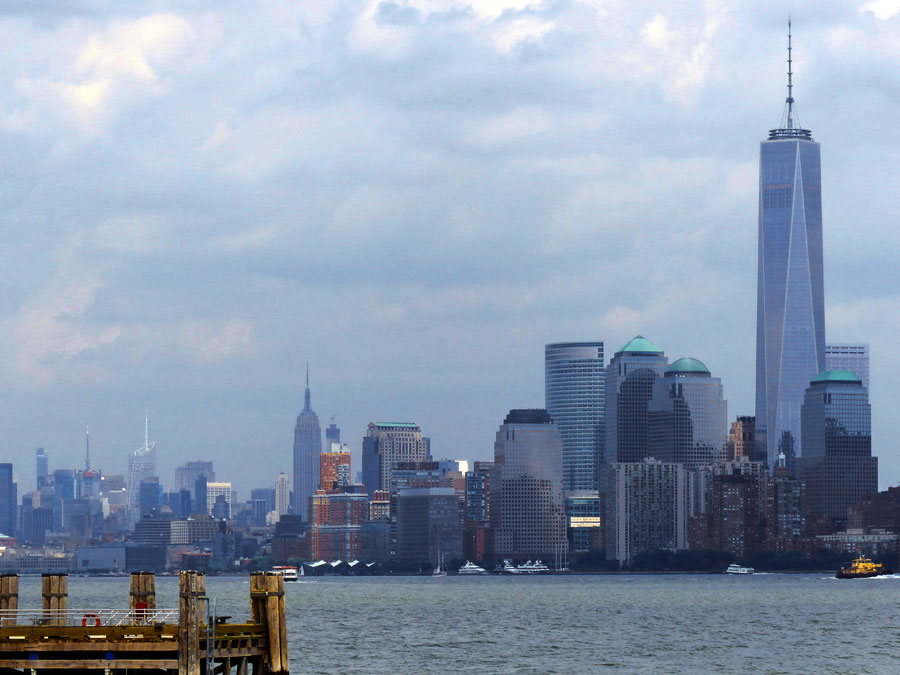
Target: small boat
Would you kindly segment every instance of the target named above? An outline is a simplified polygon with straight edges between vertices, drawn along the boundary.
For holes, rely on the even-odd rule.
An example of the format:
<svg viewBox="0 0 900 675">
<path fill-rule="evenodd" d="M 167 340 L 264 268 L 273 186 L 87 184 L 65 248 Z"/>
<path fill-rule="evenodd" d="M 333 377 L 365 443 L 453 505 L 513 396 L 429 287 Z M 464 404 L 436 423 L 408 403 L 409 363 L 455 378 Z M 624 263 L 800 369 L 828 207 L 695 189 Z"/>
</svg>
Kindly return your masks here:
<svg viewBox="0 0 900 675">
<path fill-rule="evenodd" d="M 842 566 L 835 576 L 839 579 L 866 578 L 893 574 L 893 570 L 885 567 L 882 563 L 874 563 L 871 559 L 864 556 L 860 556 L 849 563 Z"/>
<path fill-rule="evenodd" d="M 518 566 L 517 568 L 520 574 L 549 574 L 550 570 L 547 565 L 543 564 L 541 560 L 537 560 L 533 562 L 530 560 L 525 563 Z"/>
<path fill-rule="evenodd" d="M 274 566 L 271 571 L 271 572 L 282 575 L 285 582 L 294 582 L 298 581 L 298 569 L 294 566 Z"/>
<path fill-rule="evenodd" d="M 724 573 L 726 574 L 743 575 L 752 574 L 756 571 L 754 568 L 741 566 L 735 563 L 731 563 L 727 568 Z"/>
<path fill-rule="evenodd" d="M 435 577 L 440 577 L 447 576 L 447 571 L 444 569 L 443 556 L 442 552 L 439 556 L 439 563 L 437 567 L 433 569 L 432 576 Z"/>
<path fill-rule="evenodd" d="M 459 567 L 458 573 L 461 575 L 481 575 L 486 574 L 486 570 L 483 568 L 469 561 L 466 561 L 466 564 L 460 568 Z"/>
</svg>

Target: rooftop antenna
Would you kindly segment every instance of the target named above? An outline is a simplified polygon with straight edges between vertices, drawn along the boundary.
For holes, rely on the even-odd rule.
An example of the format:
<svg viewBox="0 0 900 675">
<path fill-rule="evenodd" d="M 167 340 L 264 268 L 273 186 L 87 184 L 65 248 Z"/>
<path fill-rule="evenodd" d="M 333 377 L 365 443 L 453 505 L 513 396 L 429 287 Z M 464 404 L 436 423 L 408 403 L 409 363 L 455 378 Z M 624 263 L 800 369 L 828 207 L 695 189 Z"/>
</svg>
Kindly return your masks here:
<svg viewBox="0 0 900 675">
<path fill-rule="evenodd" d="M 84 465 L 84 469 L 85 473 L 91 470 L 90 454 L 89 431 L 89 423 L 86 426 L 86 453 Z"/>
<path fill-rule="evenodd" d="M 311 398 L 309 386 L 309 363 L 307 360 L 306 365 L 306 384 L 305 395 L 304 412 L 311 412 Z"/>
<path fill-rule="evenodd" d="M 769 140 L 798 139 L 813 141 L 811 131 L 802 128 L 796 112 L 794 108 L 795 100 L 793 96 L 792 20 L 789 14 L 788 22 L 787 69 L 787 95 L 781 120 L 781 128 L 769 130 Z"/>
<path fill-rule="evenodd" d="M 789 14 L 788 25 L 788 57 L 787 61 L 788 65 L 788 96 L 786 100 L 787 106 L 787 121 L 786 125 L 788 129 L 793 129 L 793 107 L 794 99 L 792 95 L 792 42 L 791 19 Z"/>
<path fill-rule="evenodd" d="M 145 443 L 144 445 L 145 449 L 149 448 L 149 421 L 148 410 L 149 409 L 145 408 Z"/>
</svg>

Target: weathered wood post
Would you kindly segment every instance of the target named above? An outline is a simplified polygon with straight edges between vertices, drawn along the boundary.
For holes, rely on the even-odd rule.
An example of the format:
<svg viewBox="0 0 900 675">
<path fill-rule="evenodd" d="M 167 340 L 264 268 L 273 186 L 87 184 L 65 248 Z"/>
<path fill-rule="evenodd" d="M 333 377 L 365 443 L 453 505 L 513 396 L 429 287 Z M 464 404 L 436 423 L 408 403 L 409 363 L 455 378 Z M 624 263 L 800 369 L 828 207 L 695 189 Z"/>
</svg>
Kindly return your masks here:
<svg viewBox="0 0 900 675">
<path fill-rule="evenodd" d="M 58 626 L 66 625 L 65 611 L 67 607 L 67 574 L 44 573 L 42 577 L 42 606 L 44 619 L 49 625 Z"/>
<path fill-rule="evenodd" d="M 205 595 L 205 575 L 194 571 L 184 571 L 180 573 L 179 596 L 179 650 L 178 655 L 179 675 L 200 675 L 200 664 L 199 641 L 201 610 L 200 604 Z"/>
<path fill-rule="evenodd" d="M 285 673 L 289 673 L 288 647 L 286 621 L 286 608 L 284 590 L 284 579 L 283 575 L 278 575 L 278 610 L 279 633 L 280 638 L 279 641 L 280 655 L 282 670 Z"/>
<path fill-rule="evenodd" d="M 14 574 L 5 574 L 0 577 L 0 613 L 4 616 L 1 622 L 2 626 L 12 626 L 16 625 L 16 614 L 18 606 L 18 575 Z"/>
<path fill-rule="evenodd" d="M 268 671 L 272 673 L 289 673 L 287 649 L 287 635 L 285 619 L 284 578 L 280 573 L 255 572 L 251 576 L 251 622 L 265 625 L 267 634 Z"/>
<path fill-rule="evenodd" d="M 258 624 L 265 624 L 266 618 L 266 587 L 265 572 L 259 572 L 251 573 L 250 590 L 251 623 Z M 261 661 L 254 661 L 254 675 L 258 672 L 265 673 L 265 666 Z"/>
<path fill-rule="evenodd" d="M 137 625 L 142 624 L 146 621 L 149 611 L 156 608 L 155 584 L 155 575 L 151 572 L 134 572 L 131 574 L 130 597 L 131 621 L 133 625 Z"/>
</svg>

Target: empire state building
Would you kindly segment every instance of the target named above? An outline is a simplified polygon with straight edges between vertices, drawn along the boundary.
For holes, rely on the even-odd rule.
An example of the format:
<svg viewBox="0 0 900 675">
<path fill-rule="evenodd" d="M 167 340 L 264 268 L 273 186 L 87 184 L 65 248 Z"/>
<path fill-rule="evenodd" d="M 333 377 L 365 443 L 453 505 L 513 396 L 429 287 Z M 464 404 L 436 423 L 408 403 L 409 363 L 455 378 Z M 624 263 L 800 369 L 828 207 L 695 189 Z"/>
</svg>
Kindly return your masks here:
<svg viewBox="0 0 900 675">
<path fill-rule="evenodd" d="M 770 131 L 767 140 L 761 143 L 760 154 L 758 255 L 758 295 L 756 393 L 756 431 L 759 459 L 766 459 L 771 471 L 780 453 L 784 453 L 789 462 L 802 455 L 800 423 L 804 393 L 810 382 L 825 366 L 825 344 L 820 145 L 813 140 L 811 131 L 801 128 L 797 120 L 792 92 L 791 36 L 789 23 L 788 48 L 788 92 L 781 127 Z"/>
</svg>

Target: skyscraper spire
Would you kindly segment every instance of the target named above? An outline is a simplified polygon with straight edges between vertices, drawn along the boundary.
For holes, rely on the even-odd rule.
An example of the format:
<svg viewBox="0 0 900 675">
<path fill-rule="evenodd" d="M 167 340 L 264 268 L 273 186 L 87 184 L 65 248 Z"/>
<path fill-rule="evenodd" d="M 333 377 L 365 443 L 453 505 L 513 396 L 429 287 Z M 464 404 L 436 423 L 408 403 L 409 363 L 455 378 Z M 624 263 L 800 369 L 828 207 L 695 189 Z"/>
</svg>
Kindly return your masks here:
<svg viewBox="0 0 900 675">
<path fill-rule="evenodd" d="M 811 131 L 801 128 L 795 107 L 795 101 L 793 94 L 792 22 L 789 15 L 788 22 L 787 71 L 787 93 L 780 128 L 769 130 L 769 140 L 797 138 L 812 140 Z"/>
<path fill-rule="evenodd" d="M 86 454 L 84 464 L 84 469 L 85 473 L 91 470 L 90 452 L 89 433 L 89 423 L 86 426 Z"/>
<path fill-rule="evenodd" d="M 307 360 L 306 369 L 306 382 L 305 397 L 304 412 L 311 412 L 311 397 L 309 385 L 309 364 Z"/>
<path fill-rule="evenodd" d="M 144 447 L 145 449 L 149 448 L 149 422 L 148 409 L 145 408 L 145 440 Z"/>
<path fill-rule="evenodd" d="M 793 106 L 794 100 L 792 94 L 792 45 L 791 20 L 789 14 L 788 23 L 788 56 L 787 60 L 788 68 L 788 95 L 786 101 L 787 110 L 786 113 L 787 117 L 786 126 L 789 130 L 793 128 Z"/>
</svg>

